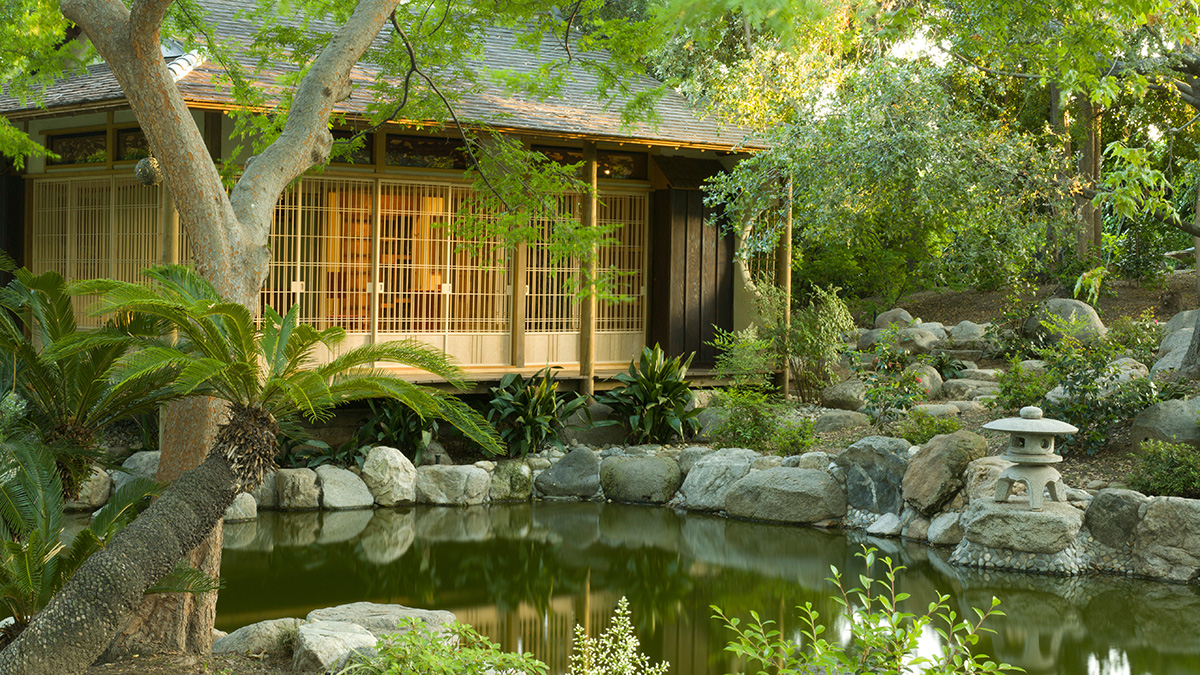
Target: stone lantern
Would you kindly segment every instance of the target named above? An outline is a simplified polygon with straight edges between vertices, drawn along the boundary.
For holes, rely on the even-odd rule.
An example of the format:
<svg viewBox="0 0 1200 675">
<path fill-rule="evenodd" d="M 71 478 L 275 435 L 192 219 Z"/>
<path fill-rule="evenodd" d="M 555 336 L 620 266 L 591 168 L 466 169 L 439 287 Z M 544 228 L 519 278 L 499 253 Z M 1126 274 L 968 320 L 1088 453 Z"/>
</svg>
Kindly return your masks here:
<svg viewBox="0 0 1200 675">
<path fill-rule="evenodd" d="M 1017 482 L 1024 483 L 1028 491 L 1030 508 L 1036 512 L 1042 509 L 1043 489 L 1048 489 L 1052 501 L 1066 501 L 1066 496 L 1060 473 L 1052 465 L 1062 461 L 1062 457 L 1054 452 L 1056 434 L 1071 434 L 1078 431 L 1077 427 L 1065 422 L 1042 418 L 1043 412 L 1039 407 L 1027 406 L 1020 410 L 1019 417 L 1002 419 L 985 424 L 982 428 L 1010 434 L 1010 442 L 1003 458 L 1016 464 L 1001 473 L 996 484 L 995 501 L 1002 502 L 1007 500 L 1013 484 Z"/>
</svg>

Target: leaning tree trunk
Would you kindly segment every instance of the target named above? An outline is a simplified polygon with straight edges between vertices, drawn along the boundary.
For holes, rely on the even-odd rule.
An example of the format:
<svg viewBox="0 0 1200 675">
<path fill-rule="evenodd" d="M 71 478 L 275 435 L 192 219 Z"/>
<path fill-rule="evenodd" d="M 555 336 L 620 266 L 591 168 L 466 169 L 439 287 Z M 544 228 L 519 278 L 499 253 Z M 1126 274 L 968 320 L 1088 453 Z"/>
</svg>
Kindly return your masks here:
<svg viewBox="0 0 1200 675">
<path fill-rule="evenodd" d="M 176 593 L 147 595 L 122 622 L 116 638 L 105 652 L 102 660 L 113 661 L 135 654 L 158 653 L 210 654 L 212 649 L 212 630 L 215 617 L 217 593 L 183 594 Z M 164 453 L 156 477 L 161 482 L 172 483 L 185 472 L 203 461 L 212 443 L 217 427 L 222 421 L 226 405 L 217 399 L 199 397 L 173 403 L 166 408 L 160 428 L 160 447 L 173 449 L 170 454 Z M 219 576 L 221 556 L 222 528 L 219 521 L 215 528 L 186 558 L 187 563 L 213 577 Z"/>
<path fill-rule="evenodd" d="M 142 601 L 144 591 L 170 572 L 181 558 L 196 548 L 217 525 L 237 494 L 238 482 L 227 460 L 216 452 L 196 468 L 183 474 L 162 497 L 115 537 L 109 545 L 89 558 L 45 608 L 35 616 L 27 628 L 0 654 L 0 675 L 67 675 L 80 672 L 96 660 L 117 633 L 124 617 Z"/>
<path fill-rule="evenodd" d="M 1180 375 L 1188 379 L 1200 379 L 1200 313 L 1199 311 L 1193 329 L 1193 334 L 1179 370 Z M 1200 186 L 1197 186 L 1197 193 L 1194 206 L 1193 237 L 1196 259 L 1197 289 L 1200 296 L 1200 239 L 1195 233 L 1200 230 Z"/>
</svg>

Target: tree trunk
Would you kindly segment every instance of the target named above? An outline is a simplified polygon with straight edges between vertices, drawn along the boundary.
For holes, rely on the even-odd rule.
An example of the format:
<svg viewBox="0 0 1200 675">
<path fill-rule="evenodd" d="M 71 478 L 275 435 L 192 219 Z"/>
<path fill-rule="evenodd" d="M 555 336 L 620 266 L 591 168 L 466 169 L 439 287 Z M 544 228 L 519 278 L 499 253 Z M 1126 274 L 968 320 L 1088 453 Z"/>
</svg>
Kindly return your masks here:
<svg viewBox="0 0 1200 675">
<path fill-rule="evenodd" d="M 1095 113 L 1094 107 L 1087 95 L 1079 95 L 1077 99 L 1080 123 L 1086 131 L 1086 138 L 1082 143 L 1078 163 L 1078 173 L 1084 187 L 1094 192 L 1098 176 L 1099 160 L 1097 154 L 1099 143 L 1099 118 Z M 1089 254 L 1100 255 L 1098 244 L 1100 213 L 1091 199 L 1082 195 L 1075 196 L 1078 222 L 1076 232 L 1076 256 L 1081 259 L 1086 258 Z"/>
<path fill-rule="evenodd" d="M 170 489 L 124 530 L 106 547 L 90 557 L 45 608 L 35 616 L 29 625 L 0 655 L 0 675 L 68 675 L 82 671 L 97 659 L 117 632 L 124 616 L 141 602 L 145 590 L 169 573 L 183 556 L 197 547 L 219 522 L 236 495 L 238 483 L 225 457 L 214 453 L 199 466 L 180 477 Z"/>
<path fill-rule="evenodd" d="M 1193 328 L 1193 334 L 1179 370 L 1180 375 L 1188 379 L 1200 379 L 1200 313 L 1198 313 L 1196 322 Z M 1200 237 L 1193 236 L 1197 265 L 1197 272 L 1198 294 L 1200 294 Z M 1200 229 L 1200 186 L 1198 186 L 1195 204 L 1193 223 L 1196 229 Z"/>
<path fill-rule="evenodd" d="M 211 653 L 217 594 L 209 593 L 200 596 L 189 594 L 158 594 L 146 596 L 134 611 L 123 620 L 117 636 L 102 657 L 103 661 L 115 661 L 139 653 L 175 653 L 205 656 Z M 225 405 L 217 399 L 204 397 L 184 400 L 172 404 L 164 410 L 160 430 L 161 447 L 174 449 L 169 455 L 164 452 L 157 475 L 158 481 L 170 483 L 203 460 L 212 444 L 216 429 L 223 420 Z M 214 577 L 219 576 L 221 554 L 222 528 L 219 522 L 211 533 L 186 558 L 187 563 Z"/>
</svg>

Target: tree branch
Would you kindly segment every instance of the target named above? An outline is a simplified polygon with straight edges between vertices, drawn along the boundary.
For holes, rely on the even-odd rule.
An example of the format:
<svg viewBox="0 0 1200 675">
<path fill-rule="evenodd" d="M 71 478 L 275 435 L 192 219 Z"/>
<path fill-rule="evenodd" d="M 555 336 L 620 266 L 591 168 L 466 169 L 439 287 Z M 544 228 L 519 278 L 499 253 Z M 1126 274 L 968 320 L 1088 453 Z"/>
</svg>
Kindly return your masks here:
<svg viewBox="0 0 1200 675">
<path fill-rule="evenodd" d="M 955 59 L 964 64 L 993 75 L 1009 77 L 1032 80 L 1041 80 L 1042 76 L 1026 73 L 1014 73 L 993 69 L 974 62 L 959 53 L 951 50 L 949 54 Z"/>
</svg>

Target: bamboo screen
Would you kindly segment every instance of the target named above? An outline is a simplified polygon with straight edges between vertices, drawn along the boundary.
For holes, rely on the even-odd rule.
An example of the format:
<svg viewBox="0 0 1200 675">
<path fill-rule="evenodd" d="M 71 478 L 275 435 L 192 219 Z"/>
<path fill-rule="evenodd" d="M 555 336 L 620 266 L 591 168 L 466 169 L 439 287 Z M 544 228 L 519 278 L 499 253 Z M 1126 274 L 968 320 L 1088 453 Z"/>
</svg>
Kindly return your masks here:
<svg viewBox="0 0 1200 675">
<path fill-rule="evenodd" d="M 597 302 L 597 332 L 643 333 L 645 329 L 646 297 L 646 250 L 648 198 L 643 194 L 601 194 L 597 217 L 600 224 L 616 226 L 609 238 L 613 241 L 599 249 L 598 269 L 609 271 L 613 282 L 611 291 L 617 300 Z"/>
<path fill-rule="evenodd" d="M 461 333 L 507 333 L 509 329 L 509 251 L 501 246 L 498 239 L 471 242 L 455 237 L 450 239 L 451 247 L 448 272 L 451 284 L 449 332 Z M 451 191 L 451 212 L 455 212 L 473 197 L 472 189 L 454 186 Z M 473 213 L 474 218 L 489 218 L 487 214 Z"/>
<path fill-rule="evenodd" d="M 109 278 L 132 282 L 141 281 L 140 271 L 161 261 L 161 188 L 140 185 L 130 177 L 108 176 L 100 178 L 72 178 L 40 180 L 35 182 L 32 215 L 32 270 L 39 274 L 53 269 L 69 280 Z M 91 303 L 81 299 L 75 302 L 76 319 L 79 326 L 92 327 L 100 325 L 100 318 L 87 316 Z"/>
<path fill-rule="evenodd" d="M 549 241 L 551 222 L 541 223 L 542 234 L 539 241 L 528 245 L 526 269 L 527 288 L 526 297 L 526 331 L 533 333 L 576 333 L 580 330 L 578 303 L 575 291 L 578 284 L 578 262 L 573 259 L 565 261 L 554 261 L 550 253 Z M 558 198 L 560 215 L 574 217 L 579 213 L 579 195 L 563 195 Z"/>
</svg>

